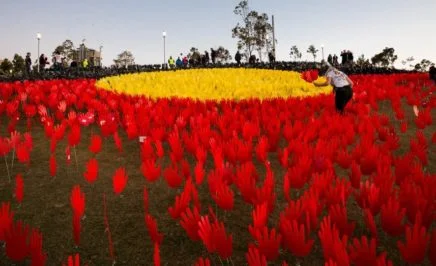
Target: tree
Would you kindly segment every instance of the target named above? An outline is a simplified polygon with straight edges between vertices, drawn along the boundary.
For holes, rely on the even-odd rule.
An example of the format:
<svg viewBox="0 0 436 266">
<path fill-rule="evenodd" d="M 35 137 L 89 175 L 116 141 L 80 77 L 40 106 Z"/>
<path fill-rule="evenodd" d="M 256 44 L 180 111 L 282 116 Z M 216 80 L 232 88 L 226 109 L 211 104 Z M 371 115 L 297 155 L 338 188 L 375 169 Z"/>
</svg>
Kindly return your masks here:
<svg viewBox="0 0 436 266">
<path fill-rule="evenodd" d="M 234 14 L 238 15 L 242 18 L 243 26 L 238 22 L 236 26 L 232 30 L 232 38 L 237 38 L 239 39 L 237 44 L 238 50 L 245 49 L 246 58 L 250 57 L 254 49 L 254 45 L 255 43 L 254 38 L 252 32 L 254 31 L 252 23 L 248 16 L 250 10 L 248 5 L 248 1 L 242 1 L 234 8 Z"/>
<path fill-rule="evenodd" d="M 401 62 L 403 65 L 404 66 L 409 63 L 409 67 L 413 68 L 416 66 L 411 63 L 415 60 L 413 56 L 410 57 L 406 58 L 406 59 L 401 61 Z"/>
<path fill-rule="evenodd" d="M 70 60 L 73 60 L 75 55 L 75 49 L 74 45 L 72 41 L 67 39 L 60 45 L 56 47 L 52 54 L 52 56 L 55 56 L 56 53 L 59 53 L 61 56 Z"/>
<path fill-rule="evenodd" d="M 116 66 L 119 67 L 127 67 L 134 64 L 134 59 L 133 54 L 129 51 L 126 50 L 119 54 L 116 59 L 113 60 Z"/>
<path fill-rule="evenodd" d="M 371 59 L 371 62 L 375 65 L 386 67 L 390 66 L 388 65 L 393 65 L 394 63 L 398 58 L 397 54 L 396 56 L 395 54 L 395 50 L 396 49 L 387 47 L 383 49 L 383 51 L 378 54 L 374 55 Z"/>
<path fill-rule="evenodd" d="M 420 68 L 420 70 L 425 72 L 426 70 L 427 72 L 430 66 L 434 66 L 434 62 L 433 64 L 430 60 L 426 59 L 422 59 L 420 63 L 419 62 Z"/>
<path fill-rule="evenodd" d="M 239 15 L 242 19 L 242 23 L 238 22 L 236 26 L 232 29 L 232 37 L 238 39 L 237 46 L 238 50 L 245 50 L 245 57 L 248 58 L 252 55 L 253 51 L 257 51 L 259 55 L 259 58 L 261 58 L 263 49 L 271 46 L 272 42 L 277 40 L 271 40 L 270 36 L 272 32 L 272 25 L 270 24 L 268 15 L 265 13 L 259 13 L 255 11 L 250 10 L 247 0 L 243 0 L 236 6 L 234 10 L 234 14 Z"/>
<path fill-rule="evenodd" d="M 1 69 L 3 73 L 11 73 L 9 72 L 13 69 L 13 65 L 11 61 L 10 61 L 6 58 L 1 62 L 0 67 L 0 71 Z"/>
<path fill-rule="evenodd" d="M 290 55 L 292 59 L 293 57 L 294 61 L 297 61 L 297 59 L 301 59 L 302 55 L 302 54 L 299 50 L 295 44 L 294 46 L 292 46 L 290 50 Z"/>
<path fill-rule="evenodd" d="M 310 45 L 307 51 L 307 53 L 312 54 L 312 55 L 314 59 L 314 61 L 316 60 L 316 56 L 318 51 L 320 50 L 316 49 L 314 45 Z"/>
<path fill-rule="evenodd" d="M 369 65 L 370 65 L 369 59 L 366 59 L 363 53 L 357 60 L 356 63 L 357 66 L 362 67 Z"/>
<path fill-rule="evenodd" d="M 229 50 L 225 49 L 223 46 L 219 46 L 217 50 L 216 51 L 216 61 L 219 63 L 225 63 L 232 59 L 231 55 L 230 54 Z"/>
<path fill-rule="evenodd" d="M 15 54 L 14 57 L 13 62 L 12 60 L 13 66 L 13 72 L 16 73 L 23 72 L 25 67 L 25 61 L 21 55 Z"/>
<path fill-rule="evenodd" d="M 262 62 L 262 53 L 265 48 L 266 48 L 266 53 L 269 53 L 268 48 L 271 47 L 273 39 L 272 41 L 268 36 L 272 35 L 272 26 L 269 22 L 269 18 L 267 14 L 266 13 L 258 14 L 256 13 L 258 12 L 252 12 L 252 15 L 255 21 L 254 26 L 254 31 L 256 43 L 256 49 L 258 53 L 259 57 L 259 58 Z"/>
</svg>

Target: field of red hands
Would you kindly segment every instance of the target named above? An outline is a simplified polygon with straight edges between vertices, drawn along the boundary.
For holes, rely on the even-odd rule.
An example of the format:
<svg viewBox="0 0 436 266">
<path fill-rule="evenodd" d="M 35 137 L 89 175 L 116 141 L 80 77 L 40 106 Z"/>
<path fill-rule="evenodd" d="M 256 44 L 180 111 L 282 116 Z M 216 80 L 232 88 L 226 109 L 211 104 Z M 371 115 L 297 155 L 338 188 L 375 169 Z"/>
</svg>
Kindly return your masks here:
<svg viewBox="0 0 436 266">
<path fill-rule="evenodd" d="M 78 255 L 69 258 L 70 265 L 81 256 L 82 263 L 95 264 L 89 250 L 80 250 L 87 231 L 82 229 L 92 220 L 86 216 L 99 215 L 103 230 L 97 237 L 105 239 L 104 254 L 119 264 L 134 265 L 197 265 L 221 264 L 276 265 L 317 265 L 311 258 L 319 253 L 326 265 L 392 265 L 392 261 L 413 264 L 425 263 L 436 264 L 436 231 L 433 227 L 436 205 L 435 153 L 436 131 L 433 122 L 436 100 L 434 96 L 436 89 L 423 74 L 353 76 L 355 97 L 347 109 L 347 115 L 342 117 L 335 114 L 332 95 L 312 98 L 202 102 L 185 99 L 161 99 L 153 102 L 145 98 L 114 94 L 95 88 L 93 80 L 46 81 L 0 84 L 0 112 L 1 118 L 0 156 L 4 157 L 0 219 L 0 241 L 4 243 L 0 263 L 31 261 L 32 265 L 45 265 L 66 261 L 75 245 Z M 13 215 L 32 204 L 27 191 L 38 178 L 51 180 L 52 187 L 75 183 L 61 192 L 71 197 L 58 212 L 68 212 L 69 244 L 65 252 L 45 249 L 46 236 L 56 237 L 57 232 L 44 232 L 44 226 L 25 224 Z M 108 214 L 116 199 L 107 204 L 107 197 L 125 198 L 143 204 L 143 213 L 139 221 L 147 230 L 149 237 L 138 235 L 144 243 L 150 241 L 154 250 L 151 254 L 145 247 L 124 247 L 116 244 L 118 235 L 112 233 L 115 218 Z M 188 251 L 197 252 L 197 260 L 185 261 L 162 251 L 178 248 L 165 241 L 169 237 L 167 227 L 180 227 L 193 248 Z M 136 160 L 125 165 L 120 164 L 110 173 L 100 166 L 105 151 L 112 164 L 118 164 L 117 156 L 133 155 L 129 147 L 140 145 Z M 140 194 L 126 193 L 132 182 L 132 167 L 143 176 Z M 151 255 L 144 261 L 136 262 L 122 252 L 127 249 L 137 249 Z M 89 212 L 88 198 L 98 198 L 101 211 L 97 214 Z M 172 201 L 166 205 L 151 194 L 165 185 L 166 189 L 159 191 Z M 111 190 L 97 190 L 101 179 L 110 180 Z M 62 167 L 81 173 L 66 177 L 59 173 Z M 35 164 L 41 153 L 49 154 L 47 162 Z M 228 217 L 250 222 L 236 226 Z M 31 176 L 35 168 L 45 173 L 41 176 Z M 148 136 L 143 143 L 137 144 L 139 136 Z M 412 106 L 417 106 L 419 114 L 414 117 Z M 64 254 L 51 260 L 50 253 Z M 247 212 L 240 211 L 243 205 L 252 208 Z M 56 220 L 57 216 L 41 218 Z M 46 136 L 44 141 L 34 136 Z M 54 242 L 63 248 L 65 243 Z M 79 164 L 86 166 L 83 173 Z"/>
</svg>

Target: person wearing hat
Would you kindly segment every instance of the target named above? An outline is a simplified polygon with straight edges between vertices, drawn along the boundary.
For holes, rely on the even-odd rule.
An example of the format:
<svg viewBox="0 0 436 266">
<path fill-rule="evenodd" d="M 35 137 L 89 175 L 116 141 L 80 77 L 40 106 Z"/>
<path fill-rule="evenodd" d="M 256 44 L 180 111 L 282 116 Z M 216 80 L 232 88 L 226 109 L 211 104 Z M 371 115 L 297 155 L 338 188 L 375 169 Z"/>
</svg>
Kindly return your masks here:
<svg viewBox="0 0 436 266">
<path fill-rule="evenodd" d="M 343 115 L 346 104 L 352 99 L 353 95 L 353 89 L 354 83 L 346 74 L 330 65 L 327 65 L 320 69 L 320 75 L 324 75 L 327 80 L 323 83 L 312 83 L 318 87 L 322 87 L 330 85 L 333 86 L 333 91 L 335 95 L 335 107 L 337 111 Z"/>
</svg>

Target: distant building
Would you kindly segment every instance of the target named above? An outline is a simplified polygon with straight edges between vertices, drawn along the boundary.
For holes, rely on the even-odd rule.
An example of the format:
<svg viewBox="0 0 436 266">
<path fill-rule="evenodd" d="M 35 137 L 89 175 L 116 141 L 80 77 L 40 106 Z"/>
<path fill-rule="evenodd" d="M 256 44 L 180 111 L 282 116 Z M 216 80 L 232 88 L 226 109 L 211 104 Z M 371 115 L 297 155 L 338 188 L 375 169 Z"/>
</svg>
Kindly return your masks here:
<svg viewBox="0 0 436 266">
<path fill-rule="evenodd" d="M 102 66 L 102 64 L 101 51 L 98 51 L 94 49 L 88 48 L 83 44 L 81 44 L 79 48 L 78 47 L 76 51 L 74 51 L 74 55 L 73 57 L 74 61 L 78 62 L 82 62 L 85 58 L 87 59 L 90 66 Z"/>
</svg>

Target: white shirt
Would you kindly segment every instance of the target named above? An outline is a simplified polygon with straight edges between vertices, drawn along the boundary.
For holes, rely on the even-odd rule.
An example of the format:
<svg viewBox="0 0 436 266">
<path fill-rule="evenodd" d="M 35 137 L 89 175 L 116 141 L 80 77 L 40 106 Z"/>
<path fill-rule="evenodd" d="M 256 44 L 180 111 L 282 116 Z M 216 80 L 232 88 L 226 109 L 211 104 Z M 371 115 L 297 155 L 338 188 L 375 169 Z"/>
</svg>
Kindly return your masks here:
<svg viewBox="0 0 436 266">
<path fill-rule="evenodd" d="M 346 74 L 334 68 L 331 68 L 327 71 L 326 76 L 326 77 L 331 79 L 332 85 L 337 88 L 346 86 L 350 85 L 347 79 L 347 78 Z"/>
</svg>

